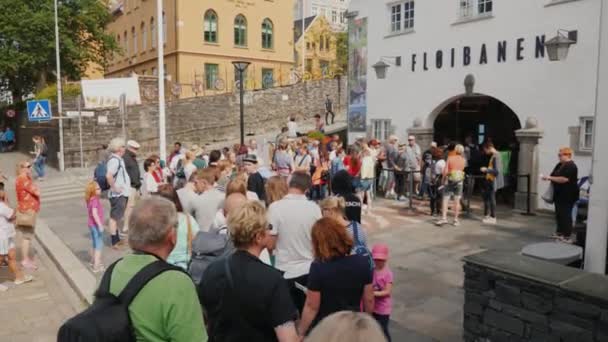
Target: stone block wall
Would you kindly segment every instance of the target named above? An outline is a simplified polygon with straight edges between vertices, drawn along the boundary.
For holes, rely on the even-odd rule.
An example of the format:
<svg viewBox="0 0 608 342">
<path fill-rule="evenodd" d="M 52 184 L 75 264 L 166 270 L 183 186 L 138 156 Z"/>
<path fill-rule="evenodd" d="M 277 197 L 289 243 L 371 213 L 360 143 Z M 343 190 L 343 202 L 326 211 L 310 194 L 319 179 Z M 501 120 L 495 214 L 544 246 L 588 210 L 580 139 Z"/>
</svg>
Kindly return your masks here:
<svg viewBox="0 0 608 342">
<path fill-rule="evenodd" d="M 464 270 L 465 274 L 464 334 L 463 339 L 467 342 L 514 341 L 563 342 L 570 341 L 577 342 L 608 341 L 608 277 L 586 273 L 580 270 L 550 263 L 511 253 L 486 252 L 465 258 Z"/>
<path fill-rule="evenodd" d="M 326 93 L 332 98 L 337 116 L 344 115 L 346 101 L 345 78 L 305 82 L 290 86 L 245 92 L 245 134 L 261 135 L 277 132 L 287 123 L 289 116 L 295 116 L 302 127 L 305 122 L 310 122 L 315 114 L 324 115 L 324 103 Z M 209 145 L 228 144 L 238 139 L 240 134 L 239 121 L 239 94 L 223 94 L 219 95 L 168 101 L 166 105 L 167 141 L 167 148 L 171 147 L 176 140 L 187 146 L 195 143 L 203 146 Z M 83 118 L 83 147 L 85 163 L 90 166 L 97 163 L 97 151 L 101 144 L 106 144 L 114 137 L 122 135 L 122 118 L 117 108 L 106 110 L 96 110 L 94 118 Z M 158 152 L 158 104 L 145 102 L 141 105 L 128 107 L 126 118 L 127 138 L 138 141 L 142 146 L 143 155 Z M 65 168 L 80 166 L 79 128 L 77 119 L 64 122 Z M 107 117 L 107 124 L 98 124 L 99 116 Z M 63 110 L 75 110 L 66 106 Z"/>
</svg>

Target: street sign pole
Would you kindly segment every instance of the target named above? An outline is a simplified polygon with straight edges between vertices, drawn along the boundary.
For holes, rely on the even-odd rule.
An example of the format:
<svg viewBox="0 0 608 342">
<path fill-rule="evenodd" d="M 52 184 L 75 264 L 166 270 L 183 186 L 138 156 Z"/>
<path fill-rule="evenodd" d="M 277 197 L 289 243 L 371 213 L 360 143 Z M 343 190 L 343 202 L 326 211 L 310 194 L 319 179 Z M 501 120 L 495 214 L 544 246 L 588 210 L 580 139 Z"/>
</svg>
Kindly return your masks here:
<svg viewBox="0 0 608 342">
<path fill-rule="evenodd" d="M 122 135 L 125 140 L 127 139 L 126 127 L 125 123 L 125 119 L 127 107 L 126 102 L 126 93 L 125 95 L 124 93 L 120 95 L 119 106 L 119 110 L 121 115 L 122 125 Z"/>
<path fill-rule="evenodd" d="M 164 79 L 165 75 L 164 64 L 164 53 L 163 10 L 163 0 L 157 0 L 157 29 L 158 73 L 158 93 L 159 98 L 158 102 L 159 110 L 159 152 L 160 159 L 166 161 L 166 133 L 165 102 L 165 94 Z"/>
<path fill-rule="evenodd" d="M 60 57 L 59 37 L 58 14 L 58 0 L 54 0 L 54 9 L 55 31 L 56 64 L 57 94 L 57 98 L 59 125 L 59 165 L 60 171 L 65 171 L 64 156 L 63 128 L 62 111 L 62 87 L 61 80 Z"/>
<path fill-rule="evenodd" d="M 78 113 L 78 117 L 79 133 L 79 137 L 80 157 L 80 167 L 84 169 L 84 162 L 83 147 L 82 126 L 82 112 L 81 103 L 82 99 L 79 95 L 77 99 Z"/>
</svg>

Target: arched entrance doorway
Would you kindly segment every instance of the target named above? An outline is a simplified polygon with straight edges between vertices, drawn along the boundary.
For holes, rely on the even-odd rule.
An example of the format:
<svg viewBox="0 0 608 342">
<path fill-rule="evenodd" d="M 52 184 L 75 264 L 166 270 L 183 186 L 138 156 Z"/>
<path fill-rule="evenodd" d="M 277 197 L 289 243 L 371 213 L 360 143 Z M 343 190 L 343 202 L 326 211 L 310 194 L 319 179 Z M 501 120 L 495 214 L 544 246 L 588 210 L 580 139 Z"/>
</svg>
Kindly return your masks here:
<svg viewBox="0 0 608 342">
<path fill-rule="evenodd" d="M 487 165 L 490 157 L 483 155 L 481 146 L 487 141 L 491 141 L 499 152 L 501 157 L 501 163 L 503 167 L 502 174 L 505 180 L 505 187 L 498 191 L 498 201 L 511 206 L 514 202 L 514 195 L 517 189 L 517 176 L 519 143 L 515 132 L 522 128 L 520 120 L 511 108 L 501 101 L 493 97 L 481 94 L 474 94 L 467 96 L 458 96 L 442 104 L 434 113 L 434 119 L 432 123 L 433 131 L 433 139 L 440 145 L 446 146 L 450 143 L 460 143 L 466 146 L 468 162 L 467 173 L 475 180 L 481 175 L 480 168 Z M 469 195 L 473 195 L 479 192 L 479 182 L 471 182 L 472 189 L 470 189 Z"/>
</svg>

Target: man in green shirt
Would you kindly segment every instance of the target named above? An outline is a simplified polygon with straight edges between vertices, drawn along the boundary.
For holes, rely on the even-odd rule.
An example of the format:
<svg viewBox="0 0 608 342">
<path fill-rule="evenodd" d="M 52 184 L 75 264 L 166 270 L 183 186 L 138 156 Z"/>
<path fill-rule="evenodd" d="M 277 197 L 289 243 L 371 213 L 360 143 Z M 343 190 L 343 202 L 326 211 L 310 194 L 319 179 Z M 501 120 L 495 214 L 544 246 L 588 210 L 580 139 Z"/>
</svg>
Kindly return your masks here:
<svg viewBox="0 0 608 342">
<path fill-rule="evenodd" d="M 171 270 L 160 274 L 145 285 L 129 306 L 129 312 L 137 341 L 205 342 L 208 340 L 201 309 L 195 287 L 190 277 L 185 273 Z M 126 256 L 114 268 L 111 279 L 110 292 L 117 297 L 134 275 L 147 265 L 159 259 L 166 260 L 176 244 L 177 213 L 174 204 L 169 201 L 159 197 L 154 196 L 143 200 L 134 208 L 130 221 L 129 233 L 129 244 L 135 253 Z"/>
</svg>

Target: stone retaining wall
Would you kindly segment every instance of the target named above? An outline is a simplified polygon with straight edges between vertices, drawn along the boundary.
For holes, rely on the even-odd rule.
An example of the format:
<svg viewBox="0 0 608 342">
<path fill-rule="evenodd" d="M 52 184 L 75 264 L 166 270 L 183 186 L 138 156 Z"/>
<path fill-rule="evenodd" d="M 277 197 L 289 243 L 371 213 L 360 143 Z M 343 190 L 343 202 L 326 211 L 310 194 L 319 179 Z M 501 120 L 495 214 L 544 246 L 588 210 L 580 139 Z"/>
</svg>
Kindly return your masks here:
<svg viewBox="0 0 608 342">
<path fill-rule="evenodd" d="M 467 342 L 512 341 L 565 342 L 608 341 L 608 277 L 587 273 L 583 271 L 511 253 L 503 253 L 491 251 L 466 257 L 464 267 L 465 277 L 464 332 L 463 339 Z"/>
<path fill-rule="evenodd" d="M 248 91 L 245 95 L 245 135 L 262 135 L 277 132 L 287 123 L 289 116 L 295 116 L 300 126 L 312 121 L 315 114 L 324 115 L 325 94 L 329 94 L 334 103 L 334 110 L 340 118 L 344 117 L 346 100 L 345 77 L 300 83 L 295 85 L 256 91 Z M 175 141 L 180 141 L 186 146 L 197 143 L 202 146 L 223 144 L 227 145 L 233 141 L 238 141 L 240 133 L 239 124 L 239 94 L 223 94 L 219 95 L 168 101 L 166 106 L 167 140 L 167 148 L 171 147 Z M 117 109 L 96 110 L 94 118 L 82 118 L 84 162 L 89 166 L 97 163 L 97 151 L 102 144 L 106 144 L 114 137 L 122 135 L 122 117 Z M 158 151 L 158 103 L 145 102 L 141 105 L 129 107 L 126 116 L 127 138 L 138 141 L 141 145 L 143 155 Z M 26 118 L 19 128 L 19 137 L 23 144 L 23 151 L 31 147 L 31 136 L 35 134 L 43 134 L 49 143 L 50 163 L 56 166 L 56 153 L 59 149 L 57 121 L 41 124 L 28 123 Z M 80 150 L 78 120 L 64 120 L 64 144 L 66 168 L 80 166 Z M 66 101 L 64 111 L 75 110 L 75 101 Z M 102 124 L 98 121 L 100 116 L 106 118 L 108 123 Z M 153 83 L 139 84 L 143 87 L 153 87 Z"/>
</svg>

